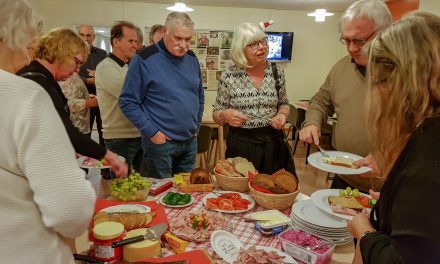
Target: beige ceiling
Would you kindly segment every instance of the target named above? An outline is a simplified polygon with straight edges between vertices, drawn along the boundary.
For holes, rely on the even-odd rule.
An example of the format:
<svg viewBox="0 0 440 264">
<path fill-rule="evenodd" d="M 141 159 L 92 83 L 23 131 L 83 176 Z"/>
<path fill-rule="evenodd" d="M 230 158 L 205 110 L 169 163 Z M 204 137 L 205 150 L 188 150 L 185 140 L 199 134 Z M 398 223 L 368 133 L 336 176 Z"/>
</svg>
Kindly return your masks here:
<svg viewBox="0 0 440 264">
<path fill-rule="evenodd" d="M 189 6 L 205 6 L 228 7 L 256 8 L 269 9 L 292 10 L 313 10 L 317 8 L 325 8 L 331 11 L 344 11 L 348 6 L 357 0 L 121 0 L 128 2 L 141 2 L 148 3 L 169 4 L 173 4 L 176 2 L 183 2 Z"/>
</svg>

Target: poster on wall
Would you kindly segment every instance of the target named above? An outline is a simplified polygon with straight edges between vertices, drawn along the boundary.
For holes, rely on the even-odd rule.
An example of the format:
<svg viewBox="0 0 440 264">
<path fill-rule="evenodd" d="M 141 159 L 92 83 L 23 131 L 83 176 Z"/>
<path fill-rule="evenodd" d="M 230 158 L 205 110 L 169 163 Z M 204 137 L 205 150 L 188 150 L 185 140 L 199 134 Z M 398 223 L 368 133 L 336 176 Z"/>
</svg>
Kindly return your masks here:
<svg viewBox="0 0 440 264">
<path fill-rule="evenodd" d="M 233 36 L 233 32 L 222 32 L 222 41 L 221 48 L 225 48 L 229 49 L 231 46 L 231 44 Z"/>
<path fill-rule="evenodd" d="M 230 46 L 232 41 L 233 33 L 228 31 L 220 31 L 198 30 L 194 38 L 194 34 L 190 45 L 199 61 L 200 65 L 203 86 L 208 90 L 217 90 L 218 82 L 221 75 L 222 71 L 230 67 L 233 63 L 231 59 Z"/>
<path fill-rule="evenodd" d="M 197 32 L 197 47 L 205 47 L 209 46 L 209 38 L 210 32 L 208 31 L 199 31 L 201 32 Z"/>
<path fill-rule="evenodd" d="M 210 70 L 208 70 L 207 73 L 207 84 L 208 82 L 207 89 L 210 90 L 217 90 L 218 88 L 218 84 L 222 71 Z"/>
<path fill-rule="evenodd" d="M 197 48 L 197 32 L 194 32 L 193 31 L 191 40 L 190 45 L 190 49 L 193 50 L 196 48 Z"/>
</svg>

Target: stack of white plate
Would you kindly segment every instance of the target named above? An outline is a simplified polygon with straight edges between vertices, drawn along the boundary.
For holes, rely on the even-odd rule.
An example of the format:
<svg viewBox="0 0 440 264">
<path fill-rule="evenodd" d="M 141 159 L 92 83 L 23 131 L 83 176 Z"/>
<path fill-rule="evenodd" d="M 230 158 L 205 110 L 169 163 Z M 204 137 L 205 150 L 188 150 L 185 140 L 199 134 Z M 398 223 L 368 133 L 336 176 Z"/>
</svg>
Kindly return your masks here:
<svg viewBox="0 0 440 264">
<path fill-rule="evenodd" d="M 341 218 L 328 213 L 320 209 L 313 203 L 312 198 L 307 200 L 297 201 L 292 208 L 291 220 L 293 226 L 318 236 L 319 237 L 333 241 L 337 245 L 341 245 L 353 241 L 353 238 L 347 229 L 347 220 Z"/>
</svg>

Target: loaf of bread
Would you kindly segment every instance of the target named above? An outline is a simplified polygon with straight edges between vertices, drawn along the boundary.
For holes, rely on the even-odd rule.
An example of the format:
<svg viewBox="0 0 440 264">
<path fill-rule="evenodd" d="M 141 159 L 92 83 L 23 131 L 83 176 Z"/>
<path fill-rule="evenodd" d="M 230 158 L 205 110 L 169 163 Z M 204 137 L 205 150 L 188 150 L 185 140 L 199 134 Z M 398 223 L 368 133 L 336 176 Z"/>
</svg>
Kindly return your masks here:
<svg viewBox="0 0 440 264">
<path fill-rule="evenodd" d="M 288 191 L 288 193 L 292 193 L 296 191 L 298 188 L 298 182 L 296 177 L 292 174 L 286 171 L 282 171 L 275 173 L 273 176 L 274 184 Z"/>
<path fill-rule="evenodd" d="M 155 214 L 153 212 L 147 213 L 126 212 L 116 213 L 111 213 L 111 214 L 101 211 L 94 215 L 93 219 L 94 225 L 104 222 L 118 222 L 124 225 L 126 230 L 130 230 L 146 226 L 151 223 Z"/>
<path fill-rule="evenodd" d="M 224 175 L 233 177 L 237 177 L 241 176 L 239 174 L 235 172 L 235 170 L 233 166 L 228 160 L 224 159 L 221 159 L 217 161 L 215 168 L 215 172 Z"/>
</svg>

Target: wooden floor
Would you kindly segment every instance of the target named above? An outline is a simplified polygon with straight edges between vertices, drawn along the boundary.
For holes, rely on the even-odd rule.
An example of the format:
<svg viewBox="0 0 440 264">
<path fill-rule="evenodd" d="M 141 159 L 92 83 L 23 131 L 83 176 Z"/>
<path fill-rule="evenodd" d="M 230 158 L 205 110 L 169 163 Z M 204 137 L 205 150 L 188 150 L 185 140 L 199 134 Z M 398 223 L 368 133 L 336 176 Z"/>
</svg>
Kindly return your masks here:
<svg viewBox="0 0 440 264">
<path fill-rule="evenodd" d="M 293 156 L 298 177 L 299 177 L 300 183 L 301 192 L 307 195 L 309 195 L 315 191 L 321 189 L 329 188 L 332 181 L 326 181 L 327 176 L 327 172 L 322 171 L 315 168 L 310 165 L 305 165 L 307 147 L 303 143 L 299 142 L 294 156 Z M 109 180 L 105 180 L 101 179 L 100 172 L 99 170 L 93 170 L 92 168 L 89 172 L 87 177 L 90 181 L 97 192 L 98 197 L 105 198 L 109 196 L 108 189 Z M 328 142 L 323 142 L 323 147 L 326 149 L 330 149 Z M 212 170 L 213 166 L 213 157 L 210 164 L 208 164 L 208 168 Z M 312 146 L 310 152 L 312 153 L 317 151 L 316 147 Z M 197 159 L 196 166 L 200 164 Z M 290 141 L 291 145 L 295 142 Z"/>
</svg>

